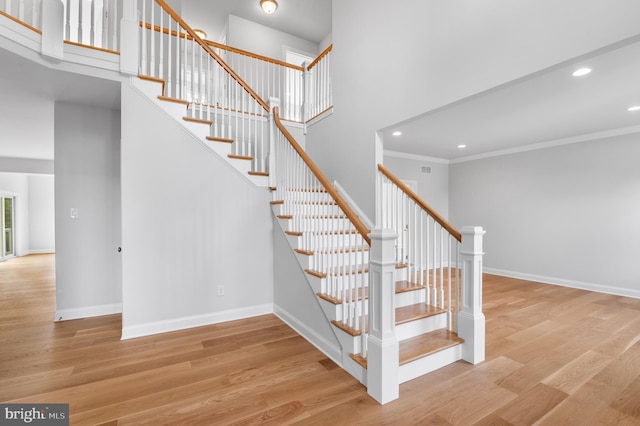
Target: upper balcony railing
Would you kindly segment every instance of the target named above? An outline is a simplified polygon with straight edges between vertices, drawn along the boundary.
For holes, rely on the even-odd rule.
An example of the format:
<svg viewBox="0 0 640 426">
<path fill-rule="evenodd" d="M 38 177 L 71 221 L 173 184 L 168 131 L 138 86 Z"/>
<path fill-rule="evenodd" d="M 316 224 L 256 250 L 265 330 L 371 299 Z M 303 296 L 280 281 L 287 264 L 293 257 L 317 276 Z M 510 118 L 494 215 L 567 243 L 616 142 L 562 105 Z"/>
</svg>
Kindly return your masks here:
<svg viewBox="0 0 640 426">
<path fill-rule="evenodd" d="M 112 51 L 119 51 L 119 44 L 120 22 L 122 18 L 122 0 L 64 0 L 60 1 L 62 8 L 62 28 L 64 42 L 75 44 L 79 44 Z M 52 13 L 50 7 L 59 5 L 42 0 L 5 0 L 0 3 L 0 12 L 14 20 L 35 31 L 41 33 L 45 24 L 42 19 L 52 19 L 45 13 Z"/>
</svg>

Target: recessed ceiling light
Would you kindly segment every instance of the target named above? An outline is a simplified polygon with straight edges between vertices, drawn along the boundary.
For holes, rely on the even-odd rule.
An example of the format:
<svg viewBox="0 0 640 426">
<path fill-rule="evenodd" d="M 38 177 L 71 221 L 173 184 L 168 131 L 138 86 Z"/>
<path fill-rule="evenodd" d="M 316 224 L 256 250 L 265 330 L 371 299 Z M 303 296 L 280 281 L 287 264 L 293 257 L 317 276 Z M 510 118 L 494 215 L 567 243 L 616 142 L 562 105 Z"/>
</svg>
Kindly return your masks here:
<svg viewBox="0 0 640 426">
<path fill-rule="evenodd" d="M 592 71 L 590 68 L 588 68 L 584 67 L 586 68 L 581 68 L 577 70 L 572 73 L 573 76 L 576 77 L 584 76 L 588 74 Z"/>
<path fill-rule="evenodd" d="M 640 105 L 634 105 L 636 106 L 632 106 L 628 108 L 628 111 L 631 112 L 640 111 Z"/>
<path fill-rule="evenodd" d="M 457 146 L 457 148 L 462 149 L 467 147 L 467 145 L 463 144 L 461 144 Z"/>
<path fill-rule="evenodd" d="M 402 135 L 402 132 L 400 131 L 395 131 L 391 134 L 394 136 L 398 136 Z"/>
</svg>

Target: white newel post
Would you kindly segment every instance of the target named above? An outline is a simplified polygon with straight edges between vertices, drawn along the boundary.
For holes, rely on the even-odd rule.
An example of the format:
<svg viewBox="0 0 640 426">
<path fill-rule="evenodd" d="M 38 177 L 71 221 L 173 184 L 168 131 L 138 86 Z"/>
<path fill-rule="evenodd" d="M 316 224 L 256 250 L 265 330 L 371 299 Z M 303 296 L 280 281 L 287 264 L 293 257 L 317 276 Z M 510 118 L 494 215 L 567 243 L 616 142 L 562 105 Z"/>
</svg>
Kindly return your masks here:
<svg viewBox="0 0 640 426">
<path fill-rule="evenodd" d="M 137 3 L 135 0 L 123 0 L 123 6 L 120 30 L 120 71 L 125 74 L 136 75 L 139 73 L 138 67 L 139 59 L 139 29 Z"/>
<path fill-rule="evenodd" d="M 485 359 L 485 317 L 482 311 L 482 269 L 483 247 L 483 236 L 485 232 L 482 227 L 467 226 L 461 229 L 462 241 L 460 252 L 462 264 L 462 308 L 458 315 L 458 335 L 466 341 L 462 347 L 462 358 L 468 362 L 475 364 L 481 362 Z"/>
<path fill-rule="evenodd" d="M 395 332 L 395 317 L 394 298 L 395 294 L 394 273 L 396 264 L 395 257 L 395 246 L 397 235 L 392 230 L 376 229 L 370 235 L 371 239 L 369 277 L 369 329 L 367 363 L 367 383 L 368 393 L 382 405 L 399 397 L 399 345 Z"/>
<path fill-rule="evenodd" d="M 269 184 L 272 188 L 276 186 L 276 172 L 277 174 L 276 165 L 276 127 L 273 115 L 273 107 L 280 107 L 280 103 L 278 98 L 270 97 L 269 100 L 269 110 L 268 114 L 269 132 L 269 153 L 268 162 Z"/>
<path fill-rule="evenodd" d="M 305 61 L 302 65 L 304 69 L 302 79 L 303 81 L 302 94 L 301 111 L 300 111 L 303 124 L 303 132 L 306 136 L 307 132 L 307 120 L 311 118 L 310 113 L 311 98 L 310 93 L 311 71 L 307 68 L 310 63 Z"/>
<path fill-rule="evenodd" d="M 64 4 L 60 1 L 41 1 L 42 32 L 41 54 L 45 57 L 61 61 L 64 57 Z"/>
</svg>

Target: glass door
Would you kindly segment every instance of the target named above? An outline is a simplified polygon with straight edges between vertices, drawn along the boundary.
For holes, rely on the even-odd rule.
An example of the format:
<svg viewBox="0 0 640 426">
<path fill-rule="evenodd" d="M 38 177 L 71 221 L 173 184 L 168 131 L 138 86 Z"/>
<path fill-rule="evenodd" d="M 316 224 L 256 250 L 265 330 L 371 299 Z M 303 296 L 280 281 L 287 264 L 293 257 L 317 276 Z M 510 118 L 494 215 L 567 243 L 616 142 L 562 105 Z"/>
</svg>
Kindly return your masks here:
<svg viewBox="0 0 640 426">
<path fill-rule="evenodd" d="M 14 197 L 0 197 L 2 204 L 0 223 L 2 231 L 2 249 L 0 252 L 0 256 L 3 258 L 10 257 L 15 255 L 14 242 L 15 242 L 14 223 Z"/>
</svg>

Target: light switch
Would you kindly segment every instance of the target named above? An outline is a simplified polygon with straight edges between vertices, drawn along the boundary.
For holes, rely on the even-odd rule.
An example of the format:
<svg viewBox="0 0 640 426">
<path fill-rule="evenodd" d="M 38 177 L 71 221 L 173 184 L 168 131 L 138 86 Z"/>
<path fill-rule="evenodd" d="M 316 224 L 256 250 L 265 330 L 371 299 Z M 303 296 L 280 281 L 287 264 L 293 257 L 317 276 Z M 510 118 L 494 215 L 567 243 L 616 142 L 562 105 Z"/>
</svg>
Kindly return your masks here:
<svg viewBox="0 0 640 426">
<path fill-rule="evenodd" d="M 76 208 L 71 208 L 70 211 L 70 216 L 73 220 L 74 219 L 78 218 L 78 209 Z"/>
</svg>

